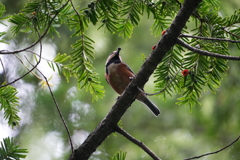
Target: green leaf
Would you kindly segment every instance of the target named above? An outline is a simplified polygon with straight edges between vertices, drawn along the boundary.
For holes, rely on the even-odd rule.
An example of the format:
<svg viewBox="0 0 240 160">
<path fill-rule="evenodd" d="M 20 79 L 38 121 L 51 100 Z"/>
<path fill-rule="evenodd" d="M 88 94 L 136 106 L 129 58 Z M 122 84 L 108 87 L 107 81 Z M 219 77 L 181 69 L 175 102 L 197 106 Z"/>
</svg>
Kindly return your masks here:
<svg viewBox="0 0 240 160">
<path fill-rule="evenodd" d="M 19 160 L 21 158 L 26 158 L 26 153 L 28 153 L 27 149 L 21 149 L 20 150 L 19 145 L 16 145 L 14 139 L 12 138 L 7 137 L 6 139 L 5 137 L 1 143 L 0 152 L 0 159 L 3 160 Z"/>
<path fill-rule="evenodd" d="M 1 18 L 6 11 L 5 7 L 2 3 L 1 1 L 0 4 L 0 16 Z"/>
<path fill-rule="evenodd" d="M 26 7 L 25 5 L 24 9 L 21 10 L 21 12 L 29 13 L 36 12 L 38 11 L 42 4 L 41 0 L 40 2 L 32 2 L 26 3 Z"/>
<path fill-rule="evenodd" d="M 140 20 L 140 15 L 142 14 L 141 9 L 142 4 L 140 1 L 134 0 L 136 1 L 132 0 L 134 1 L 127 1 L 122 3 L 122 8 L 120 11 L 120 17 L 124 17 L 122 18 L 120 18 L 117 25 L 119 36 L 121 36 L 125 38 L 129 38 L 131 37 L 134 26 L 136 26 L 139 24 Z"/>
<path fill-rule="evenodd" d="M 101 27 L 106 27 L 107 30 L 112 33 L 116 33 L 117 32 L 117 28 L 116 26 L 118 23 L 118 18 L 120 6 L 120 2 L 119 1 L 111 0 L 106 0 L 102 1 L 98 1 L 98 3 L 96 5 L 96 10 L 98 14 L 99 19 L 101 19 L 101 23 L 102 23 L 98 29 L 103 28 Z"/>
<path fill-rule="evenodd" d="M 68 83 L 71 76 L 72 77 L 77 75 L 71 70 L 71 66 L 70 64 L 66 64 L 64 63 L 69 63 L 69 60 L 72 58 L 66 54 L 62 54 L 58 53 L 54 59 L 52 61 L 44 59 L 48 62 L 49 67 L 53 69 L 53 71 L 55 71 L 55 67 L 57 67 L 58 73 L 60 74 L 62 73 L 65 77 Z"/>
<path fill-rule="evenodd" d="M 82 35 L 81 35 L 79 40 L 74 44 L 72 46 L 73 50 L 74 49 L 71 53 L 70 52 L 71 56 L 72 65 L 69 65 L 70 69 L 75 73 L 77 78 L 78 78 L 78 86 L 81 90 L 81 88 L 86 88 L 86 91 L 88 91 L 91 93 L 93 100 L 98 100 L 98 98 L 103 98 L 104 94 L 103 86 L 101 86 L 96 72 L 93 71 L 94 69 L 92 62 L 93 58 L 94 58 L 93 54 L 93 50 L 92 43 L 94 43 L 94 41 L 89 37 L 84 34 Z"/>
<path fill-rule="evenodd" d="M 162 92 L 164 93 L 162 94 L 167 94 L 171 96 L 172 96 L 173 92 L 178 90 L 176 86 L 175 88 L 173 81 L 174 82 L 179 80 L 173 78 L 180 78 L 177 76 L 176 75 L 178 72 L 182 67 L 182 56 L 180 52 L 174 47 L 174 49 L 173 49 L 167 53 L 167 54 L 163 59 L 159 66 L 157 68 L 155 72 L 154 73 L 154 77 L 157 79 L 153 82 L 155 82 L 155 87 L 158 89 L 154 90 L 158 92 L 164 88 L 166 89 Z M 169 86 L 166 88 L 165 87 L 167 85 Z M 164 96 L 164 98 L 165 99 L 166 97 Z M 176 82 L 175 85 L 177 85 Z M 170 86 L 169 84 L 170 82 Z"/>
<path fill-rule="evenodd" d="M 8 86 L 0 88 L 0 105 L 1 103 L 0 110 L 4 109 L 4 120 L 5 118 L 8 122 L 8 125 L 12 127 L 13 127 L 19 124 L 20 118 L 18 115 L 19 110 L 15 107 L 19 105 L 19 98 L 16 96 L 17 92 L 16 88 L 13 87 L 8 85 Z"/>
<path fill-rule="evenodd" d="M 111 160 L 125 160 L 126 158 L 126 156 L 127 152 L 119 151 L 117 153 L 116 152 L 112 158 L 111 156 Z"/>
</svg>

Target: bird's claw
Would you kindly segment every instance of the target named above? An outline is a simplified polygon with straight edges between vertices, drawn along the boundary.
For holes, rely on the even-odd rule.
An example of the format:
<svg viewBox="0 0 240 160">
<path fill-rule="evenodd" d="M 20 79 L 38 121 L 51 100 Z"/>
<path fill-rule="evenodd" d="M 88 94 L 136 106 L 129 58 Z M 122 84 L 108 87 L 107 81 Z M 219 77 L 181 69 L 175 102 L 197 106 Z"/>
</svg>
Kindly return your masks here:
<svg viewBox="0 0 240 160">
<path fill-rule="evenodd" d="M 133 80 L 135 78 L 133 77 L 129 77 L 130 80 Z"/>
<path fill-rule="evenodd" d="M 120 98 L 120 96 L 119 96 L 114 100 L 118 101 Z"/>
</svg>

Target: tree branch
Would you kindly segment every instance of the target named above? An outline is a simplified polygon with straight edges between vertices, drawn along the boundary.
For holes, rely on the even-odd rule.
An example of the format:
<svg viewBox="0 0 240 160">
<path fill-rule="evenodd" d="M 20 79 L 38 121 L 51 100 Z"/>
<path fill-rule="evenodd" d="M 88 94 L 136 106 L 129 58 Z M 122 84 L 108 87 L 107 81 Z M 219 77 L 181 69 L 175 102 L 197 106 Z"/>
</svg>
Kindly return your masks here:
<svg viewBox="0 0 240 160">
<path fill-rule="evenodd" d="M 62 121 L 67 132 L 68 137 L 69 139 L 69 141 L 71 148 L 73 154 L 74 150 L 72 140 L 70 134 L 70 132 L 64 119 L 59 107 L 57 102 L 54 96 L 49 83 L 45 75 L 37 68 L 35 69 L 42 75 L 46 82 L 51 95 L 53 100 L 56 107 L 61 120 Z M 27 59 L 28 58 L 24 56 L 28 62 L 29 63 L 34 67 L 34 65 Z"/>
<path fill-rule="evenodd" d="M 0 88 L 5 87 L 14 83 L 21 79 L 27 75 L 31 72 L 37 67 L 41 60 L 42 48 L 42 44 L 41 40 L 44 38 L 47 33 L 49 29 L 50 28 L 52 23 L 57 16 L 60 12 L 57 12 L 50 21 L 47 28 L 46 29 L 44 33 L 40 36 L 40 34 L 37 29 L 36 26 L 34 26 L 39 37 L 37 41 L 31 45 L 23 49 L 13 51 L 1 50 L 0 49 L 0 54 L 14 54 L 19 53 L 24 51 L 28 51 L 28 49 L 32 48 L 34 46 L 39 43 L 40 43 L 40 53 L 39 60 L 33 68 L 26 73 L 20 77 L 4 85 L 1 85 Z M 58 9 L 60 10 L 66 6 L 70 0 L 68 0 L 63 6 Z"/>
<path fill-rule="evenodd" d="M 231 56 L 219 54 L 215 53 L 202 50 L 196 48 L 191 46 L 179 39 L 177 39 L 177 43 L 182 46 L 188 49 L 193 52 L 206 56 L 209 56 L 219 58 L 230 60 L 240 60 L 240 57 L 236 56 Z"/>
<path fill-rule="evenodd" d="M 30 70 L 24 63 L 21 59 L 17 54 L 14 54 L 15 56 L 22 64 L 28 71 Z M 41 80 L 43 79 L 40 77 L 32 71 L 31 73 L 36 77 Z M 32 66 L 34 66 L 33 64 Z"/>
<path fill-rule="evenodd" d="M 2 66 L 3 70 L 4 77 L 4 81 L 7 81 L 5 68 L 1 58 L 0 57 L 0 62 Z"/>
<path fill-rule="evenodd" d="M 113 132 L 115 127 L 122 116 L 135 99 L 137 94 L 139 93 L 138 87 L 144 86 L 144 85 L 148 80 L 150 76 L 154 71 L 159 63 L 160 63 L 167 52 L 175 45 L 177 38 L 181 32 L 187 21 L 192 13 L 198 5 L 202 0 L 186 0 L 179 11 L 175 19 L 167 31 L 159 42 L 156 48 L 150 55 L 142 66 L 140 70 L 125 91 L 120 97 L 107 115 L 100 123 L 93 132 L 91 132 L 87 138 L 74 152 L 69 158 L 69 160 L 87 160 L 91 155 L 97 148 L 105 139 L 109 135 Z"/>
<path fill-rule="evenodd" d="M 231 35 L 239 39 L 240 39 L 240 36 L 237 35 L 225 29 L 228 27 L 231 27 L 229 26 L 226 27 L 223 27 L 222 30 Z"/>
<path fill-rule="evenodd" d="M 155 160 L 162 160 L 158 157 L 156 156 L 158 155 L 156 155 L 142 142 L 133 137 L 124 130 L 118 126 L 116 126 L 115 129 L 115 131 L 122 135 L 129 140 L 141 148 L 151 157 Z"/>
<path fill-rule="evenodd" d="M 13 51 L 4 50 L 0 50 L 0 54 L 14 54 L 22 52 L 27 50 L 33 47 L 40 42 L 41 42 L 41 41 L 45 36 L 48 32 L 48 31 L 52 24 L 55 19 L 60 12 L 56 12 L 56 13 L 48 23 L 48 25 L 44 33 L 40 36 L 39 35 L 39 39 L 35 42 L 29 46 L 25 48 Z M 66 7 L 70 0 L 67 1 L 67 2 L 58 9 L 59 10 L 64 9 L 62 8 Z"/>
<path fill-rule="evenodd" d="M 38 52 L 40 52 L 39 56 L 39 60 L 37 62 L 32 68 L 33 69 L 31 69 L 27 72 L 18 78 L 14 80 L 13 81 L 8 83 L 4 85 L 1 85 L 0 88 L 5 87 L 14 83 L 21 79 L 30 73 L 40 64 L 42 55 L 42 45 L 41 38 L 39 42 L 40 44 L 40 51 Z M 38 31 L 36 30 L 39 36 L 40 36 Z"/>
<path fill-rule="evenodd" d="M 232 40 L 219 38 L 213 38 L 205 37 L 195 36 L 183 34 L 180 34 L 179 37 L 195 38 L 198 39 L 208 40 L 219 41 L 224 41 L 234 43 L 240 43 L 239 39 L 238 41 L 236 40 Z"/>
<path fill-rule="evenodd" d="M 196 159 L 206 156 L 218 153 L 226 149 L 232 145 L 240 139 L 240 135 L 236 138 L 238 139 L 236 139 L 228 145 L 214 152 L 207 153 L 202 155 L 189 158 L 183 160 L 189 160 Z"/>
</svg>

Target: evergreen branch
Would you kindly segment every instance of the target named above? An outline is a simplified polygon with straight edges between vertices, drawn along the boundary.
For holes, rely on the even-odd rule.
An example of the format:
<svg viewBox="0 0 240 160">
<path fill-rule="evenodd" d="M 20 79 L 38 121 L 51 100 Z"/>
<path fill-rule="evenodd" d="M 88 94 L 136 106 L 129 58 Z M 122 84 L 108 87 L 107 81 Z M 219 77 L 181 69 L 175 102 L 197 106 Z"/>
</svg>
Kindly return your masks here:
<svg viewBox="0 0 240 160">
<path fill-rule="evenodd" d="M 181 37 L 194 38 L 198 39 L 209 40 L 218 41 L 222 41 L 234 43 L 240 43 L 240 40 L 236 41 L 238 40 L 233 40 L 218 38 L 213 38 L 205 37 L 195 36 L 183 34 L 182 34 L 178 36 Z"/>
<path fill-rule="evenodd" d="M 170 84 L 172 84 L 172 83 L 176 78 L 176 77 L 181 70 L 181 68 L 180 68 L 173 78 L 174 79 L 171 79 L 163 89 L 156 93 L 151 93 L 153 94 L 147 93 L 139 88 L 138 89 L 143 92 L 148 96 L 152 96 L 160 94 L 165 91 Z"/>
<path fill-rule="evenodd" d="M 202 23 L 207 22 L 207 20 L 206 20 L 200 16 L 200 15 L 197 11 L 197 10 L 193 12 L 192 15 L 193 16 L 198 19 L 201 23 L 200 27 L 201 29 Z"/>
<path fill-rule="evenodd" d="M 188 49 L 193 52 L 197 53 L 201 55 L 213 57 L 220 58 L 228 60 L 240 60 L 240 57 L 236 56 L 231 56 L 219 54 L 207 51 L 201 50 L 191 46 L 179 39 L 177 39 L 176 42 L 180 45 Z"/>
<path fill-rule="evenodd" d="M 48 80 L 44 74 L 37 68 L 35 69 L 42 75 L 46 82 L 51 95 L 53 100 L 56 107 L 61 120 L 62 121 L 67 132 L 71 148 L 73 154 L 74 150 L 72 140 L 70 134 L 70 132 L 64 119 L 59 107 L 57 102 L 54 96 L 49 83 Z M 24 56 L 27 61 L 34 67 L 34 65 L 28 60 L 26 56 Z"/>
<path fill-rule="evenodd" d="M 125 18 L 125 22 L 126 21 L 130 20 L 133 25 L 138 25 L 139 19 L 140 21 L 139 17 L 140 11 L 138 7 L 139 3 L 138 5 L 139 2 L 136 0 L 131 1 L 133 2 L 129 1 L 124 3 L 124 7 L 125 7 L 123 10 L 123 14 L 122 12 L 121 16 L 127 15 L 127 17 Z"/>
<path fill-rule="evenodd" d="M 163 91 L 163 96 L 165 100 L 166 98 L 166 94 L 170 95 L 171 96 L 173 92 L 173 89 L 176 89 L 176 87 L 180 87 L 178 81 L 171 81 L 175 84 L 170 86 L 172 87 L 166 87 L 166 85 L 168 85 L 170 80 L 174 78 L 171 78 L 177 76 L 176 73 L 178 70 L 182 68 L 183 62 L 183 54 L 180 52 L 183 50 L 181 46 L 177 45 L 175 45 L 167 54 L 163 59 L 154 72 L 156 79 L 154 82 L 155 84 L 155 88 L 159 89 L 157 91 L 157 92 L 162 93 L 161 90 Z"/>
<path fill-rule="evenodd" d="M 152 159 L 157 160 L 161 160 L 158 156 L 153 153 L 144 143 L 138 140 L 132 136 L 124 130 L 118 126 L 116 126 L 115 129 L 115 131 L 122 135 L 130 141 L 132 142 L 144 150 Z"/>
<path fill-rule="evenodd" d="M 80 23 L 81 21 L 81 20 L 80 16 L 73 3 L 72 0 L 69 0 L 73 9 L 77 15 L 77 16 L 79 20 Z M 80 26 L 81 26 L 81 25 L 80 24 Z"/>
<path fill-rule="evenodd" d="M 75 72 L 78 79 L 79 88 L 81 88 L 85 87 L 88 92 L 89 90 L 93 97 L 93 101 L 103 97 L 103 87 L 101 86 L 99 81 L 97 81 L 98 78 L 96 73 L 92 71 L 93 69 L 92 60 L 93 58 L 94 60 L 92 43 L 94 43 L 94 42 L 91 38 L 87 37 L 84 33 L 85 29 L 84 30 L 84 25 L 86 25 L 87 21 L 86 17 L 90 17 L 90 20 L 93 24 L 97 22 L 96 15 L 94 8 L 95 4 L 93 3 L 90 4 L 91 8 L 91 13 L 87 10 L 83 11 L 87 14 L 83 16 L 80 16 L 73 4 L 72 1 L 70 1 L 73 8 L 76 13 L 77 18 L 79 22 L 79 29 L 71 36 L 75 35 L 74 36 L 78 34 L 80 35 L 80 40 L 76 41 L 77 42 L 71 46 L 75 50 L 70 53 L 71 56 L 72 54 L 72 65 L 69 65 L 71 70 Z"/>
<path fill-rule="evenodd" d="M 229 27 L 230 27 L 235 24 L 240 23 L 240 20 L 236 20 L 238 21 L 235 21 L 231 23 L 224 27 L 221 28 L 224 30 Z M 239 17 L 238 13 L 237 12 L 237 17 Z M 234 14 L 231 16 L 236 16 Z"/>
<path fill-rule="evenodd" d="M 153 2 L 145 4 L 146 6 L 147 4 L 146 9 L 148 17 L 149 20 L 151 13 L 153 16 L 154 22 L 150 28 L 151 31 L 154 36 L 159 36 L 163 30 L 166 30 L 170 26 L 172 19 L 176 14 L 175 10 L 179 10 L 179 8 L 176 4 L 175 1 L 167 2 L 158 1 L 156 4 Z"/>
<path fill-rule="evenodd" d="M 29 71 L 31 70 L 23 63 L 23 62 L 20 57 L 16 54 L 15 55 L 17 58 L 25 68 Z M 39 79 L 42 80 L 40 77 L 33 72 L 30 72 Z"/>
<path fill-rule="evenodd" d="M 112 158 L 108 160 L 125 160 L 127 152 L 117 151 L 119 152 L 115 153 L 113 157 L 110 157 Z"/>
<path fill-rule="evenodd" d="M 223 17 L 224 26 L 220 28 L 222 30 L 228 34 L 234 39 L 235 38 L 240 39 L 240 38 L 239 34 L 236 35 L 233 30 L 230 29 L 233 28 L 238 28 L 237 31 L 239 28 L 239 26 L 235 24 L 239 24 L 240 23 L 239 10 L 236 10 L 231 16 L 224 18 Z M 229 31 L 228 29 L 229 27 Z M 235 25 L 237 26 L 234 26 Z M 238 47 L 239 49 L 239 46 Z"/>
<path fill-rule="evenodd" d="M 42 50 L 42 45 L 41 41 L 44 36 L 45 38 L 45 34 L 46 35 L 48 31 L 51 26 L 52 23 L 57 16 L 60 12 L 57 12 L 53 17 L 49 23 L 48 26 L 43 34 L 40 37 L 40 33 L 38 31 L 36 26 L 34 26 L 35 29 L 39 37 L 39 38 L 36 42 L 29 46 L 23 49 L 12 51 L 0 50 L 0 54 L 14 54 L 29 50 L 31 48 L 37 44 L 40 43 L 40 54 L 39 58 L 40 57 L 38 62 L 37 62 L 35 66 L 26 73 L 20 77 L 4 85 L 1 85 L 0 88 L 10 85 L 16 82 L 24 77 L 34 70 L 39 64 L 41 60 Z M 59 8 L 59 10 L 63 9 L 67 5 L 70 0 L 68 0 L 63 6 Z"/>
<path fill-rule="evenodd" d="M 0 57 L 0 61 L 3 69 L 4 79 L 6 82 L 7 80 L 6 75 L 6 71 L 1 58 Z"/>
<path fill-rule="evenodd" d="M 19 145 L 16 145 L 14 139 L 12 138 L 7 137 L 6 139 L 5 137 L 1 143 L 0 148 L 0 160 L 19 160 L 21 158 L 26 158 L 26 153 L 28 153 L 27 149 L 19 149 Z"/>
<path fill-rule="evenodd" d="M 41 42 L 41 40 L 45 37 L 51 26 L 53 22 L 57 16 L 60 12 L 61 11 L 57 12 L 56 13 L 48 23 L 48 25 L 44 33 L 40 36 L 39 35 L 39 39 L 35 42 L 29 46 L 25 48 L 13 51 L 4 50 L 0 50 L 0 54 L 14 54 L 22 52 L 27 50 L 33 47 L 37 44 Z M 63 6 L 58 9 L 59 10 L 60 10 L 67 6 L 67 5 L 70 0 L 68 0 Z"/>
<path fill-rule="evenodd" d="M 36 53 L 31 50 L 26 50 L 26 52 L 29 52 L 39 57 L 40 59 L 40 55 Z M 41 56 L 41 59 L 47 61 L 48 62 L 52 62 L 52 61 Z"/>
<path fill-rule="evenodd" d="M 69 56 L 68 56 L 64 58 L 61 58 L 65 56 L 65 54 L 57 54 L 55 58 L 52 60 L 50 60 L 46 58 L 42 57 L 42 59 L 46 61 L 50 67 L 51 68 L 52 68 L 55 73 L 54 65 L 56 65 L 59 74 L 62 73 L 65 77 L 68 82 L 69 82 L 69 78 L 77 74 L 67 66 L 69 65 L 65 65 L 61 63 L 64 63 L 62 62 L 67 60 L 71 57 Z M 30 52 L 35 55 L 39 57 L 40 57 L 40 55 L 30 50 L 27 50 L 27 52 Z M 60 69 L 61 67 L 61 71 Z"/>
<path fill-rule="evenodd" d="M 3 108 L 5 105 L 5 117 L 3 118 L 8 119 L 9 119 L 9 122 L 8 123 L 14 126 L 19 123 L 17 122 L 21 120 L 20 119 L 17 114 L 18 110 L 10 105 L 11 104 L 16 105 L 16 102 L 19 102 L 15 99 L 17 98 L 14 98 L 12 102 L 7 99 L 8 98 L 7 96 L 6 100 L 2 99 L 1 102 L 2 100 L 2 104 Z M 42 43 L 40 39 L 40 57 L 36 64 L 34 65 L 32 69 L 31 69 L 26 73 L 18 78 L 11 82 L 0 86 L 1 89 L 3 90 L 6 89 L 2 87 L 5 87 L 21 79 L 30 73 L 37 67 L 41 60 L 42 50 Z M 36 28 L 36 26 L 33 27 L 35 27 L 36 31 L 38 34 L 39 37 L 40 35 L 37 29 Z M 13 96 L 15 97 L 15 94 L 13 92 L 12 95 Z M 7 112 L 8 111 L 10 112 Z"/>
<path fill-rule="evenodd" d="M 19 105 L 19 98 L 16 96 L 17 92 L 16 88 L 15 88 L 11 86 L 8 86 L 4 88 L 0 88 L 0 112 L 3 108 L 4 112 L 4 120 L 5 118 L 8 122 L 8 125 L 13 127 L 19 124 L 20 118 L 18 115 L 19 110 L 15 109 L 17 108 L 15 107 Z"/>
<path fill-rule="evenodd" d="M 93 57 L 94 59 L 93 52 L 94 54 L 92 44 L 93 43 L 95 42 L 84 34 L 80 35 L 81 40 L 80 38 L 76 43 L 72 45 L 73 50 L 70 54 L 72 57 L 72 63 L 69 68 L 75 72 L 78 79 L 78 85 L 80 89 L 84 87 L 88 91 L 90 92 L 93 98 L 93 100 L 97 100 L 98 98 L 102 98 L 104 95 L 103 86 L 101 86 L 97 76 L 97 73 L 93 72 L 94 66 L 93 68 L 92 61 Z"/>
<path fill-rule="evenodd" d="M 239 40 L 240 38 L 240 36 L 237 35 L 231 32 L 226 30 L 226 28 L 222 28 L 225 32 L 233 36 L 234 37 L 238 38 Z"/>
<path fill-rule="evenodd" d="M 55 64 L 56 66 L 60 66 L 62 68 L 69 70 L 69 71 L 73 76 L 75 74 L 74 71 L 70 70 L 69 68 L 62 64 L 58 61 L 59 62 L 55 61 L 55 59 L 57 56 L 58 58 L 58 54 L 53 60 L 50 60 L 46 58 L 42 57 L 41 56 L 42 60 L 45 60 L 46 62 Z M 30 50 L 25 50 L 28 52 L 30 52 L 35 55 L 39 57 L 40 57 L 40 55 Z M 55 71 L 54 68 L 53 70 Z"/>
<path fill-rule="evenodd" d="M 226 149 L 231 146 L 235 143 L 240 139 L 240 135 L 236 138 L 238 139 L 236 139 L 232 142 L 226 146 L 214 152 L 210 152 L 202 155 L 189 158 L 183 159 L 186 160 L 199 159 L 199 158 L 210 155 L 219 153 L 220 152 Z"/>
<path fill-rule="evenodd" d="M 125 38 L 127 38 L 131 37 L 133 30 L 134 26 L 137 26 L 140 21 L 140 16 L 138 15 L 142 14 L 140 9 L 142 4 L 137 1 L 138 0 L 134 0 L 132 1 L 128 1 L 123 3 L 122 10 L 119 12 L 121 13 L 120 16 L 125 18 L 120 19 L 118 25 L 118 32 L 119 36 L 121 36 Z M 124 17 L 125 16 L 127 17 Z"/>
<path fill-rule="evenodd" d="M 30 73 L 40 64 L 42 53 L 42 45 L 41 38 L 39 42 L 40 44 L 40 56 L 38 57 L 40 57 L 36 64 L 34 65 L 32 69 L 31 69 L 27 72 L 18 78 L 14 80 L 13 81 L 8 83 L 4 85 L 1 85 L 0 88 L 5 87 L 14 83 L 18 81 Z M 38 31 L 36 30 L 39 36 L 40 36 Z M 29 49 L 25 50 L 26 51 Z"/>
<path fill-rule="evenodd" d="M 120 3 L 119 1 L 111 0 L 105 0 L 103 1 L 97 1 L 96 4 L 96 11 L 98 12 L 99 18 L 100 19 L 102 20 L 102 24 L 97 28 L 99 29 L 103 27 L 104 25 L 108 31 L 114 34 L 115 33 L 117 32 L 118 28 L 116 27 L 118 23 L 118 17 L 120 5 L 119 3 Z"/>
<path fill-rule="evenodd" d="M 175 0 L 177 4 L 178 4 L 180 8 L 182 7 L 182 3 L 178 0 Z"/>
</svg>

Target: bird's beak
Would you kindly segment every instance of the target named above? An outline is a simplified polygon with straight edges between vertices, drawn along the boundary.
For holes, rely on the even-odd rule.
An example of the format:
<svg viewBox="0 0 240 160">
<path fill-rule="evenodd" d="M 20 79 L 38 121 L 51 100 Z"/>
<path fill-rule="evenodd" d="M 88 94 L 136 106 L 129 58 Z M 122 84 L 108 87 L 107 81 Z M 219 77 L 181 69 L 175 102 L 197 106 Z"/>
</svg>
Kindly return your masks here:
<svg viewBox="0 0 240 160">
<path fill-rule="evenodd" d="M 121 48 L 120 47 L 117 49 L 117 53 L 115 54 L 119 55 L 120 53 Z"/>
</svg>

